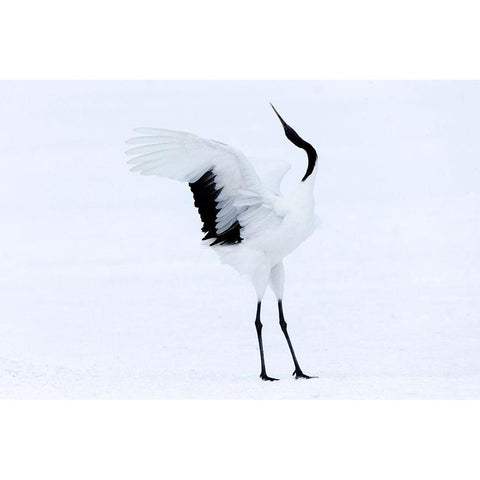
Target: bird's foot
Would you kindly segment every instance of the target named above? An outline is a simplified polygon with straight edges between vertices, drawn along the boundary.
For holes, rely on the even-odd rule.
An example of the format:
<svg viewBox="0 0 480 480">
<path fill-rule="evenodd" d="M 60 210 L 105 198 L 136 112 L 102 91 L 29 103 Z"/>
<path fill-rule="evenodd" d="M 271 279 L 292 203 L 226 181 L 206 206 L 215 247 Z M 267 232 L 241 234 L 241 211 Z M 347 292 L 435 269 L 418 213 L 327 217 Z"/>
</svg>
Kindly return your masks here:
<svg viewBox="0 0 480 480">
<path fill-rule="evenodd" d="M 267 374 L 262 372 L 260 375 L 260 378 L 264 381 L 278 381 L 278 379 L 276 378 L 269 377 Z"/>
<path fill-rule="evenodd" d="M 296 369 L 292 374 L 292 376 L 295 376 L 295 379 L 302 379 L 300 378 L 306 379 L 319 378 L 316 376 L 309 376 L 305 374 L 300 370 L 302 369 Z"/>
</svg>

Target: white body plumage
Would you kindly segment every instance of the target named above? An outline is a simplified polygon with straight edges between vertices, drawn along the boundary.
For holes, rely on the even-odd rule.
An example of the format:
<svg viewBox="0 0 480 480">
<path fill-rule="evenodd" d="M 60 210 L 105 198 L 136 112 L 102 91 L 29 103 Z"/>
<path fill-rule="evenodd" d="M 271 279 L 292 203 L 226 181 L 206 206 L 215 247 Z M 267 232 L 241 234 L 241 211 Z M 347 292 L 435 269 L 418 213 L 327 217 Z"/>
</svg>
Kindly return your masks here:
<svg viewBox="0 0 480 480">
<path fill-rule="evenodd" d="M 283 283 L 278 285 L 278 276 L 270 276 L 271 270 L 276 266 L 282 268 L 282 260 L 292 252 L 305 240 L 310 236 L 314 228 L 314 217 L 313 178 L 301 183 L 289 195 L 276 197 L 271 206 L 281 220 L 263 224 L 261 231 L 245 239 L 242 243 L 233 245 L 221 245 L 212 247 L 219 255 L 222 262 L 230 265 L 240 273 L 248 275 L 253 282 L 258 300 L 262 298 L 269 280 L 279 300 L 283 295 Z"/>
</svg>

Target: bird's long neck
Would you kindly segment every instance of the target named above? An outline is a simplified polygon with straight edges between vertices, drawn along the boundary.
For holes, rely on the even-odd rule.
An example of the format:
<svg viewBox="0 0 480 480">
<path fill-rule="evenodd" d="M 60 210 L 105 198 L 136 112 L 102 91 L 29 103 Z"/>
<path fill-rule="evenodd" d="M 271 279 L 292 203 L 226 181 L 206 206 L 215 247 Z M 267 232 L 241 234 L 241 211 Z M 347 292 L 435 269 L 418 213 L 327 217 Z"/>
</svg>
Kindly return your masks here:
<svg viewBox="0 0 480 480">
<path fill-rule="evenodd" d="M 315 177 L 317 161 L 317 154 L 313 146 L 301 138 L 294 129 L 287 124 L 272 105 L 271 105 L 283 126 L 285 133 L 286 137 L 295 145 L 300 148 L 306 151 L 308 159 L 307 169 L 304 176 L 301 181 L 305 182 L 309 180 L 313 184 Z"/>
<path fill-rule="evenodd" d="M 313 146 L 306 142 L 302 142 L 306 145 L 300 147 L 306 151 L 308 158 L 308 164 L 306 172 L 303 178 L 302 177 L 302 182 L 309 180 L 313 183 L 315 179 L 317 167 L 317 154 Z"/>
</svg>

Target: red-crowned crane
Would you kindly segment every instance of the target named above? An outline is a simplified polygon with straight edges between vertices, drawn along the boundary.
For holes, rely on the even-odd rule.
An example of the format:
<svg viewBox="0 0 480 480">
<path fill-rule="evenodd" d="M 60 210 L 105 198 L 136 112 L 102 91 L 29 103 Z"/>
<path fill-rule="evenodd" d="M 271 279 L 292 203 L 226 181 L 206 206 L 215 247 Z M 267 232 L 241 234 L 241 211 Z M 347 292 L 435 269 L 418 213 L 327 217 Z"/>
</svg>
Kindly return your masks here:
<svg viewBox="0 0 480 480">
<path fill-rule="evenodd" d="M 313 146 L 302 139 L 282 118 L 272 105 L 275 112 L 283 126 L 286 137 L 296 146 L 306 151 L 308 158 L 307 169 L 299 184 L 290 194 L 282 196 L 279 189 L 282 178 L 291 166 L 281 163 L 262 180 L 251 162 L 239 151 L 221 142 L 205 139 L 189 133 L 153 128 L 139 128 L 134 130 L 143 135 L 126 141 L 129 144 L 139 145 L 125 152 L 133 156 L 128 163 L 134 165 L 130 170 L 145 175 L 155 175 L 189 183 L 203 226 L 203 242 L 215 251 L 220 257 L 222 262 L 230 265 L 240 273 L 249 276 L 256 293 L 257 301 L 255 324 L 259 345 L 261 365 L 260 379 L 269 381 L 278 380 L 267 375 L 266 371 L 262 338 L 261 304 L 266 288 L 270 285 L 278 301 L 279 322 L 289 347 L 295 368 L 293 375 L 297 378 L 314 378 L 304 374 L 297 360 L 288 332 L 282 306 L 284 287 L 284 269 L 282 260 L 295 249 L 312 233 L 314 226 L 314 199 L 313 190 L 317 168 L 317 154 Z"/>
</svg>

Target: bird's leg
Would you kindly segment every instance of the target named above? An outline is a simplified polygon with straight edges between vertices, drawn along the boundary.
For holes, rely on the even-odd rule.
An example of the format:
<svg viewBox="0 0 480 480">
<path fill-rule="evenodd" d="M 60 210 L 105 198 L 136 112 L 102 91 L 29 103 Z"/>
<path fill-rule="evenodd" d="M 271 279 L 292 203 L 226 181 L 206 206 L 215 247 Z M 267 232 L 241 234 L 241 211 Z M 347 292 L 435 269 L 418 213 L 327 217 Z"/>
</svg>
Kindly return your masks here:
<svg viewBox="0 0 480 480">
<path fill-rule="evenodd" d="M 294 375 L 296 379 L 303 378 L 307 379 L 312 378 L 318 378 L 316 377 L 312 377 L 304 374 L 300 367 L 295 354 L 288 332 L 287 328 L 287 324 L 284 318 L 282 302 L 281 298 L 278 301 L 279 319 L 279 323 L 282 330 L 284 334 L 289 348 L 291 353 L 295 368 L 295 369 L 292 375 Z"/>
<path fill-rule="evenodd" d="M 257 334 L 260 352 L 261 366 L 261 371 L 260 378 L 265 381 L 274 381 L 279 379 L 269 377 L 266 373 L 263 345 L 262 336 L 262 328 L 263 326 L 260 319 L 261 305 L 260 300 L 257 304 L 257 309 L 255 323 Z"/>
<path fill-rule="evenodd" d="M 297 378 L 316 378 L 305 375 L 302 371 L 297 360 L 289 335 L 287 329 L 287 324 L 284 318 L 282 303 L 284 288 L 284 269 L 283 264 L 281 261 L 271 269 L 270 276 L 270 284 L 278 300 L 279 318 L 279 322 L 288 344 L 291 353 L 295 368 L 293 375 Z"/>
</svg>

